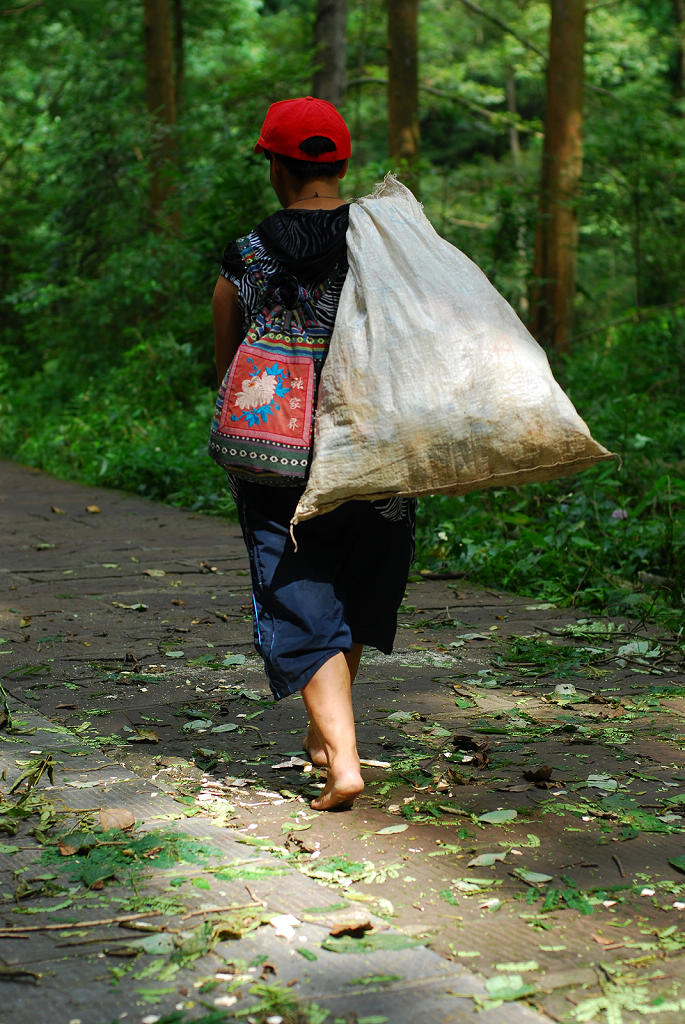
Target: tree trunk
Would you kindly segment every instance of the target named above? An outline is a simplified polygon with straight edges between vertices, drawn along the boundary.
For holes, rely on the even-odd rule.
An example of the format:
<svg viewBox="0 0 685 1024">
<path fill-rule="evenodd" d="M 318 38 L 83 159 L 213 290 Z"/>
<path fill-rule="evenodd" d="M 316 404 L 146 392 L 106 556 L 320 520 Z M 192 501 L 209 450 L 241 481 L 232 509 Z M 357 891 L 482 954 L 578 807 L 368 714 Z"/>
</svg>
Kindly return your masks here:
<svg viewBox="0 0 685 1024">
<path fill-rule="evenodd" d="M 387 0 L 388 52 L 388 133 L 389 155 L 395 161 L 405 183 L 418 197 L 419 185 L 418 159 L 419 154 L 418 83 L 418 0 Z"/>
<path fill-rule="evenodd" d="M 184 88 L 185 58 L 183 0 L 174 0 L 174 27 L 173 40 L 174 62 L 174 83 L 175 103 L 177 114 L 181 109 L 183 104 Z"/>
<path fill-rule="evenodd" d="M 317 0 L 314 34 L 315 50 L 315 61 L 319 66 L 313 76 L 313 95 L 339 106 L 344 96 L 346 84 L 347 0 Z"/>
<path fill-rule="evenodd" d="M 532 290 L 532 331 L 542 341 L 561 351 L 567 351 L 570 345 L 577 259 L 578 220 L 575 206 L 579 191 L 582 168 L 582 138 L 585 14 L 585 0 L 551 0 L 551 18 L 546 100 L 545 129 L 535 253 L 534 284 Z"/>
<path fill-rule="evenodd" d="M 507 70 L 506 87 L 507 109 L 509 113 L 515 116 L 517 112 L 516 84 L 514 70 L 509 64 Z M 513 161 L 516 166 L 520 161 L 521 152 L 519 134 L 516 124 L 513 120 L 509 127 L 510 149 Z"/>
<path fill-rule="evenodd" d="M 161 227 L 161 216 L 172 189 L 172 173 L 175 160 L 175 144 L 174 129 L 176 121 L 172 43 L 172 20 L 169 0 L 144 0 L 144 17 L 146 88 L 147 104 L 151 120 L 152 140 L 151 153 L 150 210 L 154 221 Z M 170 222 L 175 225 L 175 215 L 171 213 Z"/>
</svg>

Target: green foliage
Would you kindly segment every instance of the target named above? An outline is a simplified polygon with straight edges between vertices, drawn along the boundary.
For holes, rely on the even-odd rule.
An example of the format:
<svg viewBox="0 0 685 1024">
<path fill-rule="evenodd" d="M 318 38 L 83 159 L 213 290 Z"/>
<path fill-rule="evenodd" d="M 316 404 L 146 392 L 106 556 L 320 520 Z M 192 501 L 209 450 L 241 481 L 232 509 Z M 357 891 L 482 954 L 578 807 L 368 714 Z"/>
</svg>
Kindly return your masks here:
<svg viewBox="0 0 685 1024">
<path fill-rule="evenodd" d="M 103 830 L 99 828 L 92 831 L 65 834 L 60 839 L 60 849 L 52 846 L 43 852 L 43 862 L 58 865 L 75 881 L 80 882 L 87 888 L 100 887 L 102 882 L 114 878 L 122 880 L 144 874 L 152 864 L 161 871 L 180 862 L 202 864 L 218 850 L 192 837 L 170 831 L 153 830 L 142 835 L 126 834 L 119 829 Z M 64 850 L 74 851 L 65 857 Z"/>
<path fill-rule="evenodd" d="M 15 458 L 91 484 L 105 484 L 191 508 L 230 514 L 234 506 L 225 487 L 223 474 L 207 457 L 208 426 L 215 394 L 193 381 L 193 360 L 189 343 L 181 344 L 166 336 L 135 344 L 125 354 L 120 364 L 99 375 L 84 377 L 78 369 L 65 367 L 65 359 L 48 360 L 41 372 L 17 386 L 8 370 L 0 379 L 1 449 Z"/>
</svg>

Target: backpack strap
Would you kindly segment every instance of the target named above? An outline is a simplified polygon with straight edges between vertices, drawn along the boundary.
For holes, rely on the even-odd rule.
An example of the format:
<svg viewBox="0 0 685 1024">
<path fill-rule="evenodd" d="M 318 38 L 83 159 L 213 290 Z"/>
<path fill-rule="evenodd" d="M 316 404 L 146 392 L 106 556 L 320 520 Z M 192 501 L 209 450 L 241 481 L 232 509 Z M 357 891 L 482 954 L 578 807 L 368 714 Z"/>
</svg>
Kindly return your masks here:
<svg viewBox="0 0 685 1024">
<path fill-rule="evenodd" d="M 249 270 L 260 287 L 265 287 L 267 283 L 268 279 L 258 258 L 249 236 L 245 236 L 238 239 L 236 243 L 239 249 L 240 255 L 247 270 Z"/>
</svg>

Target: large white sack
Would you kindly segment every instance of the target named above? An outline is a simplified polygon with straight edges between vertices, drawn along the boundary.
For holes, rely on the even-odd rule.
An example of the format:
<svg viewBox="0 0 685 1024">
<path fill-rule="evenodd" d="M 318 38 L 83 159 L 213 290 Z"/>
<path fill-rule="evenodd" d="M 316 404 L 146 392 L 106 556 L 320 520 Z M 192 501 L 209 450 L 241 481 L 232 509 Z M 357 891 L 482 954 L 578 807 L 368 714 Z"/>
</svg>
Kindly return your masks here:
<svg viewBox="0 0 685 1024">
<path fill-rule="evenodd" d="M 545 354 L 506 301 L 471 260 L 436 233 L 411 192 L 389 175 L 373 194 L 352 204 L 347 239 L 349 266 L 319 390 L 311 472 L 292 523 L 323 513 L 350 499 L 369 499 L 394 495 L 459 494 L 478 489 L 545 480 L 583 469 L 612 455 L 590 437 L 589 430 L 555 380 Z"/>
</svg>

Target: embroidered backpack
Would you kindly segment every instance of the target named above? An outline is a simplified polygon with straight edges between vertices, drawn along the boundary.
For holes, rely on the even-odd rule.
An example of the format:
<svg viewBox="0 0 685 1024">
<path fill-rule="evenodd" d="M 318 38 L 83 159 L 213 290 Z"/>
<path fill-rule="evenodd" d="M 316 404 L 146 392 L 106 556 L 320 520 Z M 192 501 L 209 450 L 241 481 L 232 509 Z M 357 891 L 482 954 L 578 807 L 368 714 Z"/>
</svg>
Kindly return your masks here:
<svg viewBox="0 0 685 1024">
<path fill-rule="evenodd" d="M 330 331 L 317 318 L 316 305 L 329 286 L 328 279 L 309 292 L 291 275 L 286 273 L 267 276 L 249 239 L 245 237 L 237 242 L 246 270 L 259 290 L 257 309 L 219 389 L 210 433 L 209 454 L 220 465 L 232 473 L 252 479 L 259 478 L 273 484 L 294 485 L 305 482 L 311 458 L 313 422 L 319 378 L 330 340 Z"/>
</svg>

